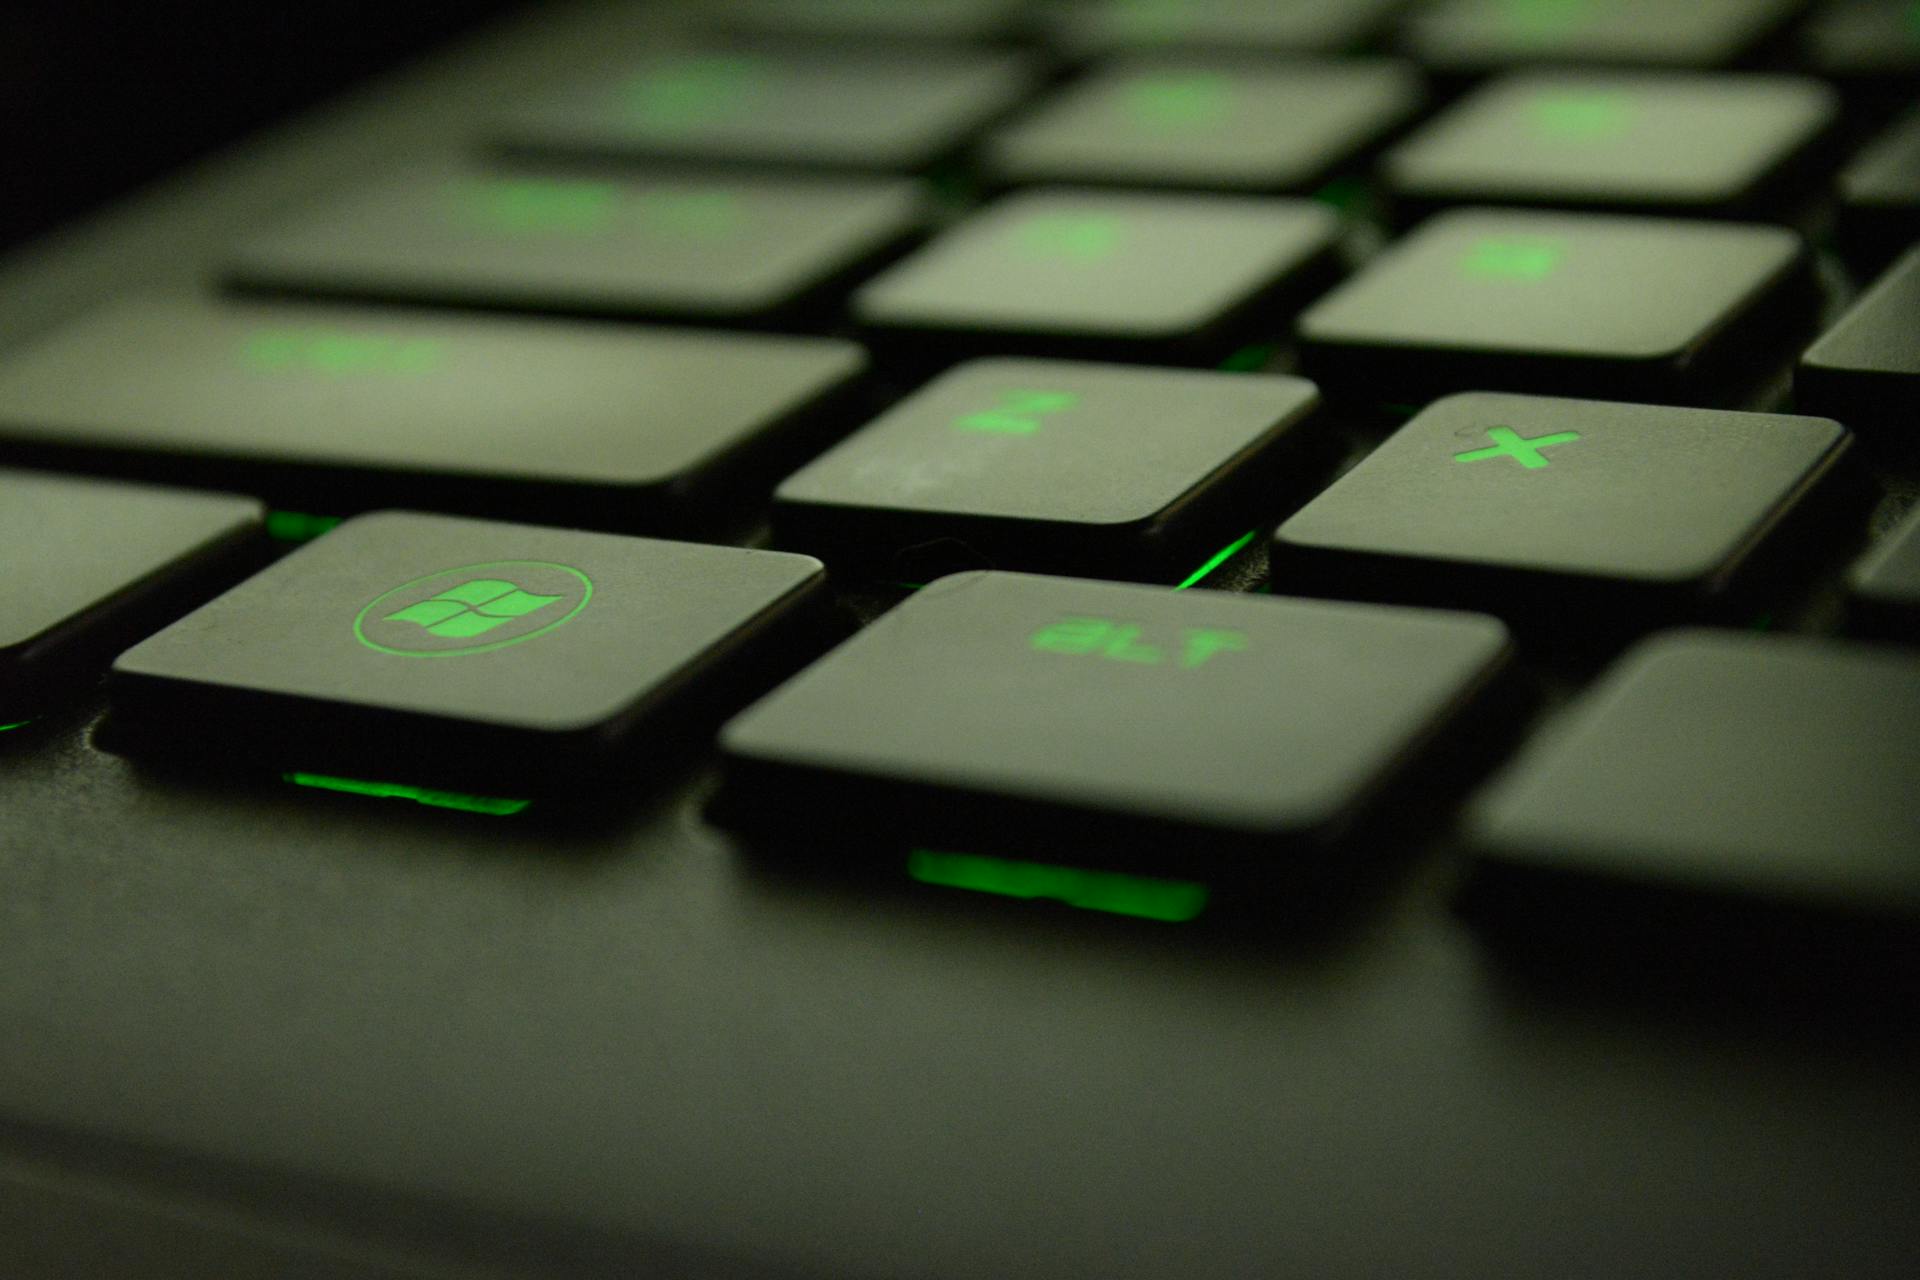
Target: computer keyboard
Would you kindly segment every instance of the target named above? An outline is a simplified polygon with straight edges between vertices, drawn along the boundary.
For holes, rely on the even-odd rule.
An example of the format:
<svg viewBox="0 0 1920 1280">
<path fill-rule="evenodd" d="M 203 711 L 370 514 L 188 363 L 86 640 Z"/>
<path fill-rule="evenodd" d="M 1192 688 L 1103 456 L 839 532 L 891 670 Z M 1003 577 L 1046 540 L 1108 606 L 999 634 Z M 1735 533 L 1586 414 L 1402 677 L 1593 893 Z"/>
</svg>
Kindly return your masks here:
<svg viewBox="0 0 1920 1280">
<path fill-rule="evenodd" d="M 916 1277 L 1909 1276 L 1920 1272 L 1920 1043 L 1920 354 L 1920 9 L 1910 3 L 1592 0 L 710 0 L 541 7 L 0 261 L 0 1271 L 13 1275 Z"/>
</svg>

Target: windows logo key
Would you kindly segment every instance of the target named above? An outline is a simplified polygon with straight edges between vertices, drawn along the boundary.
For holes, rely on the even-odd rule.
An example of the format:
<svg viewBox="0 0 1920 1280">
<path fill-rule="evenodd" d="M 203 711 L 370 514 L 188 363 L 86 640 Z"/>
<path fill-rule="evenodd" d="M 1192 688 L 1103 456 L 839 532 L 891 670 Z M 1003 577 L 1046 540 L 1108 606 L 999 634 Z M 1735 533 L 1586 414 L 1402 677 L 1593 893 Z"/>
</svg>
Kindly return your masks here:
<svg viewBox="0 0 1920 1280">
<path fill-rule="evenodd" d="M 495 651 L 546 635 L 578 616 L 592 596 L 592 584 L 585 574 L 571 566 L 539 561 L 511 561 L 446 569 L 394 587 L 368 603 L 354 620 L 354 633 L 362 644 L 378 652 L 409 657 L 457 656 Z"/>
</svg>

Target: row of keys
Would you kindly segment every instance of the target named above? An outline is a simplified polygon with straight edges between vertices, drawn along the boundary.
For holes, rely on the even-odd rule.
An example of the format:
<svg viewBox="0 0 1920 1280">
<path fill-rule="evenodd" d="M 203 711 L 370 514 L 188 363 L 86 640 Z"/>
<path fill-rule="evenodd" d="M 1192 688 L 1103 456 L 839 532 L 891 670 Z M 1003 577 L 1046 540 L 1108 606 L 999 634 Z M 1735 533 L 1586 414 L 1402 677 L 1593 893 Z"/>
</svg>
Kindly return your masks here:
<svg viewBox="0 0 1920 1280">
<path fill-rule="evenodd" d="M 1304 310 L 1295 326 L 1308 370 L 1335 388 L 1362 387 L 1375 398 L 1403 401 L 1463 389 L 1557 390 L 1682 402 L 1716 395 L 1729 376 L 1763 376 L 1791 354 L 1785 345 L 1814 320 L 1809 256 L 1799 237 L 1783 228 L 1545 212 L 1457 209 L 1430 219 Z M 1212 362 L 1246 341 L 1270 340 L 1333 276 L 1338 222 L 1319 203 L 1281 198 L 1179 196 L 1036 189 L 988 205 L 853 291 L 848 307 L 872 343 L 939 361 L 965 354 L 1014 351 L 1177 363 Z M 672 312 L 711 320 L 763 306 L 776 312 L 845 268 L 849 251 L 875 237 L 870 220 L 822 220 L 812 249 L 795 254 L 779 219 L 744 201 L 730 246 L 702 243 L 681 250 L 611 232 L 602 244 L 551 231 L 537 245 L 496 237 L 489 242 L 429 215 L 447 193 L 432 184 L 350 210 L 335 230 L 265 242 L 243 256 L 241 274 L 258 284 L 322 293 L 519 305 L 544 299 L 564 309 Z M 618 204 L 645 204 L 661 186 L 593 184 Z M 648 248 L 596 275 L 599 257 L 638 247 Z M 723 184 L 705 189 L 702 202 L 723 203 L 737 193 Z"/>
<path fill-rule="evenodd" d="M 984 573 L 950 576 L 909 599 L 734 718 L 720 734 L 726 777 L 714 816 L 749 833 L 833 830 L 837 841 L 928 847 L 1195 876 L 1293 877 L 1328 869 L 1360 822 L 1442 764 L 1451 735 L 1488 726 L 1511 647 L 1504 627 L 1482 615 Z M 391 512 L 351 521 L 129 650 L 113 668 L 114 732 L 133 749 L 178 752 L 178 724 L 191 720 L 202 749 L 297 776 L 409 772 L 423 781 L 521 794 L 571 791 L 662 752 L 662 733 L 698 690 L 730 686 L 708 714 L 767 688 L 804 653 L 796 632 L 823 584 L 818 562 L 781 554 Z M 1574 879 L 1738 901 L 1755 898 L 1912 927 L 1915 901 L 1916 743 L 1901 727 L 1920 711 L 1920 661 L 1907 651 L 1703 632 L 1663 634 L 1630 654 L 1470 807 L 1463 835 L 1490 890 L 1540 910 L 1537 882 Z M 1698 804 L 1708 774 L 1716 804 Z"/>
</svg>

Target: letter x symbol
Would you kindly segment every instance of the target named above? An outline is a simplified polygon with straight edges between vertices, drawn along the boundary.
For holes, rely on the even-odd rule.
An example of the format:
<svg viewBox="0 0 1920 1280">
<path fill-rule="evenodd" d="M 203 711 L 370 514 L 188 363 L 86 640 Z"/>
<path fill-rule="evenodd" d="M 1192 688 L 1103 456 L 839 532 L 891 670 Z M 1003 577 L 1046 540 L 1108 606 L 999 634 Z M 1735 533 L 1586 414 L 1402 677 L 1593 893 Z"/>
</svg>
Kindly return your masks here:
<svg viewBox="0 0 1920 1280">
<path fill-rule="evenodd" d="M 1454 454 L 1458 462 L 1474 462 L 1502 457 L 1513 457 L 1526 469 L 1540 469 L 1550 465 L 1549 460 L 1542 455 L 1542 449 L 1576 441 L 1581 437 L 1575 432 L 1564 432 L 1525 439 L 1508 426 L 1496 426 L 1486 433 L 1496 442 L 1493 446 Z"/>
</svg>

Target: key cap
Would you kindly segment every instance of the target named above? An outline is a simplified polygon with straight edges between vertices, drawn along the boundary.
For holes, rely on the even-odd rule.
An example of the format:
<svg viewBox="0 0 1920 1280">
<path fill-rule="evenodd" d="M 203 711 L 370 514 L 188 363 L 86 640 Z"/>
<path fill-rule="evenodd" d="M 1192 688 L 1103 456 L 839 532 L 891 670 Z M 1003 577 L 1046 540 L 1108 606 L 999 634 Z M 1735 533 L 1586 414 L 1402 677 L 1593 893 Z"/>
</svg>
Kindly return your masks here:
<svg viewBox="0 0 1920 1280">
<path fill-rule="evenodd" d="M 1797 236 L 1781 228 L 1575 214 L 1461 208 L 1428 220 L 1306 311 L 1298 322 L 1304 370 L 1317 381 L 1389 401 L 1416 401 L 1436 392 L 1483 388 L 1570 393 L 1653 401 L 1701 399 L 1770 371 L 1764 358 L 1811 318 L 1813 302 L 1804 247 Z"/>
<path fill-rule="evenodd" d="M 1417 72 L 1403 64 L 1383 62 L 1256 64 L 1227 61 L 1152 59 L 1113 64 L 1072 85 L 989 138 L 982 148 L 982 167 L 1001 182 L 1069 181 L 1130 186 L 1162 186 L 1274 192 L 1308 190 L 1411 115 L 1422 97 Z"/>
<path fill-rule="evenodd" d="M 1434 403 L 1278 528 L 1270 556 L 1275 591 L 1469 607 L 1497 613 L 1512 623 L 1588 635 L 1670 620 L 1717 603 L 1751 570 L 1764 541 L 1797 513 L 1813 514 L 1813 495 L 1834 476 L 1851 443 L 1845 428 L 1824 419 L 1470 392 Z M 1805 539 L 1791 537 L 1798 559 L 1806 558 Z"/>
<path fill-rule="evenodd" d="M 1920 642 L 1920 504 L 1910 509 L 1905 518 L 1853 566 L 1847 578 L 1849 624 L 1858 631 Z"/>
<path fill-rule="evenodd" d="M 1911 0 L 1832 0 L 1819 8 L 1803 27 L 1801 42 L 1806 63 L 1823 77 L 1845 80 L 1851 85 L 1880 83 L 1910 98 L 1915 76 L 1920 74 L 1920 11 Z"/>
<path fill-rule="evenodd" d="M 620 766 L 628 749 L 646 745 L 655 758 L 627 763 L 634 784 L 660 775 L 674 758 L 673 736 L 728 697 L 766 687 L 801 657 L 790 652 L 825 580 L 819 562 L 803 556 L 402 512 L 383 512 L 352 519 L 125 653 L 114 665 L 110 685 L 116 719 L 137 749 L 162 750 L 189 724 L 201 749 L 261 768 L 480 788 L 501 796 L 573 789 Z"/>
<path fill-rule="evenodd" d="M 901 841 L 956 853 L 1029 855 L 1047 862 L 1141 863 L 1200 879 L 1217 869 L 1281 874 L 1302 869 L 1349 827 L 1382 786 L 1405 775 L 1415 749 L 1456 718 L 1506 661 L 1506 631 L 1487 617 L 994 573 L 947 577 L 914 595 L 729 723 L 720 733 L 728 780 L 714 816 L 750 830 L 796 833 L 845 849 L 857 838 Z"/>
<path fill-rule="evenodd" d="M 1463 839 L 1474 860 L 1475 885 L 1469 901 L 1492 922 L 1524 933 L 1601 941 L 1603 964 L 1631 961 L 1648 947 L 1706 953 L 1732 939 L 1725 958 L 1733 969 L 1806 939 L 1808 958 L 1826 962 L 1840 952 L 1859 955 L 1880 930 L 1899 938 L 1909 960 L 1920 908 L 1920 735 L 1920 658 L 1908 652 L 1798 637 L 1683 630 L 1654 636 L 1632 651 L 1549 732 L 1538 737 L 1468 812 Z"/>
<path fill-rule="evenodd" d="M 852 310 L 875 340 L 942 359 L 1007 350 L 1090 358 L 1157 359 L 1172 363 L 1215 360 L 1246 334 L 1250 321 L 1271 322 L 1330 273 L 1337 221 L 1330 211 L 1308 200 L 1113 194 L 1051 189 L 1017 193 L 990 205 L 855 291 Z"/>
<path fill-rule="evenodd" d="M 1866 429 L 1881 428 L 1906 440 L 1914 437 L 1920 420 L 1920 345 L 1915 342 L 1916 320 L 1920 318 L 1920 246 L 1914 247 L 1880 278 L 1804 355 L 1796 373 L 1795 392 L 1798 405 Z"/>
<path fill-rule="evenodd" d="M 1119 51 L 1167 48 L 1268 53 L 1343 53 L 1358 47 L 1382 28 L 1398 0 L 1090 0 L 1060 7 L 1048 27 L 1054 43 L 1074 56 L 1095 57 Z"/>
<path fill-rule="evenodd" d="M 264 508 L 256 500 L 232 495 L 126 484 L 0 468 L 0 724 L 36 716 L 79 692 L 126 644 L 190 608 L 243 572 L 262 548 Z"/>
<path fill-rule="evenodd" d="M 1633 65 L 1710 68 L 1725 67 L 1744 58 L 1792 17 L 1799 0 L 1693 0 L 1679 5 L 1667 0 L 1440 0 L 1413 13 L 1404 27 L 1405 44 L 1417 59 L 1431 67 L 1464 74 L 1528 63 Z"/>
<path fill-rule="evenodd" d="M 1383 157 L 1382 173 L 1405 218 L 1413 220 L 1447 204 L 1489 203 L 1737 215 L 1768 211 L 1802 196 L 1811 152 L 1840 116 L 1838 96 L 1819 82 L 1795 77 L 1723 74 L 1538 72 L 1503 76 L 1458 103 Z"/>
<path fill-rule="evenodd" d="M 710 5 L 714 24 L 726 30 L 753 37 L 846 41 L 984 41 L 1008 37 L 1018 30 L 1028 0 L 860 0 L 716 0 Z"/>
<path fill-rule="evenodd" d="M 156 299 L 114 304 L 0 362 L 0 454 L 41 459 L 84 470 L 185 478 L 254 492 L 290 510 L 346 513 L 395 503 L 616 528 L 705 527 L 762 466 L 785 465 L 805 443 L 823 404 L 864 367 L 859 348 L 839 341 L 607 327 L 593 324 L 187 299 Z"/>
<path fill-rule="evenodd" d="M 405 175 L 364 190 L 251 239 L 238 253 L 231 271 L 244 286 L 289 292 L 531 310 L 722 321 L 792 322 L 821 297 L 914 231 L 920 219 L 918 191 L 908 183 L 856 179 L 770 178 L 673 173 L 579 176 L 475 171 Z"/>
<path fill-rule="evenodd" d="M 618 77 L 590 81 L 507 112 L 496 125 L 495 139 L 510 151 L 527 154 L 724 161 L 768 165 L 905 171 L 923 168 L 954 150 L 1025 94 L 1032 72 L 1020 58 L 963 52 L 793 49 L 779 52 L 716 48 L 654 53 Z"/>
<path fill-rule="evenodd" d="M 857 567 L 913 582 L 955 567 L 995 567 L 1152 578 L 1182 571 L 1238 533 L 1271 518 L 1278 494 L 1311 474 L 1311 433 L 1299 428 L 1319 400 L 1311 383 L 1288 377 L 1137 368 L 1023 359 L 973 361 L 939 378 L 783 482 L 774 495 L 776 543 L 818 555 L 839 572 Z"/>
<path fill-rule="evenodd" d="M 1842 170 L 1838 182 L 1840 201 L 1837 231 L 1840 247 L 1856 266 L 1873 272 L 1900 254 L 1906 247 L 1920 241 L 1920 107 L 1904 115 Z"/>
</svg>

